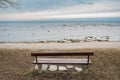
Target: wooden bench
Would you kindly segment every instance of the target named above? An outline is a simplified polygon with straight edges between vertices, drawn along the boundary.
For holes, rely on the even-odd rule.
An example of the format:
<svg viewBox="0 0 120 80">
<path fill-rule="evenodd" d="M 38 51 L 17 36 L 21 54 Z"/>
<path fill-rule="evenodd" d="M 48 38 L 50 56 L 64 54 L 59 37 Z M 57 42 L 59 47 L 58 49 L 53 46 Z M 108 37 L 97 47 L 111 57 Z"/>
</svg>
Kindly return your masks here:
<svg viewBox="0 0 120 80">
<path fill-rule="evenodd" d="M 33 64 L 38 64 L 36 65 L 41 64 L 73 64 L 84 65 L 88 65 L 92 63 L 91 59 L 90 61 L 90 56 L 93 56 L 95 54 L 92 52 L 41 52 L 39 53 L 30 53 L 32 54 L 30 55 L 35 57 L 35 61 L 34 59 Z M 87 56 L 84 58 L 76 58 L 78 59 L 74 58 L 55 58 L 59 56 Z M 51 58 L 43 58 L 43 56 L 55 56 Z M 42 57 L 37 57 L 40 56 Z"/>
</svg>

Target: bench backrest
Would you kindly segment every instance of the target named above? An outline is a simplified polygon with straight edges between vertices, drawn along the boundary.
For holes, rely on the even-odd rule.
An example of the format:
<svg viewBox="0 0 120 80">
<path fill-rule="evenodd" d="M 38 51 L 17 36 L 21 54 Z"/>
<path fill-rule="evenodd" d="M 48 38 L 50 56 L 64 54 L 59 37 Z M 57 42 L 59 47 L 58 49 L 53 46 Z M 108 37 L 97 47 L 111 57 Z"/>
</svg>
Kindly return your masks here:
<svg viewBox="0 0 120 80">
<path fill-rule="evenodd" d="M 95 53 L 91 52 L 41 52 L 37 53 L 31 53 L 31 56 L 91 56 Z"/>
</svg>

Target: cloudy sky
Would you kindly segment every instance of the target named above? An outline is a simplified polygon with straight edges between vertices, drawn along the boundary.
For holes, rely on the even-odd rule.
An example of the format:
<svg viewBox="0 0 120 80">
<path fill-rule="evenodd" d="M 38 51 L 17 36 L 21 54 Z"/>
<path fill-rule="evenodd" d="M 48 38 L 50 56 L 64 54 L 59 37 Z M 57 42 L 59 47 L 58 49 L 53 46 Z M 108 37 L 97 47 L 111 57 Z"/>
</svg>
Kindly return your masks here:
<svg viewBox="0 0 120 80">
<path fill-rule="evenodd" d="M 47 20 L 69 20 L 86 21 L 116 21 L 120 21 L 120 0 L 17 0 L 17 2 L 21 5 L 17 8 L 15 8 L 9 5 L 8 6 L 10 7 L 6 8 L 0 8 L 0 21 L 9 20 L 44 20 L 42 21 Z"/>
</svg>

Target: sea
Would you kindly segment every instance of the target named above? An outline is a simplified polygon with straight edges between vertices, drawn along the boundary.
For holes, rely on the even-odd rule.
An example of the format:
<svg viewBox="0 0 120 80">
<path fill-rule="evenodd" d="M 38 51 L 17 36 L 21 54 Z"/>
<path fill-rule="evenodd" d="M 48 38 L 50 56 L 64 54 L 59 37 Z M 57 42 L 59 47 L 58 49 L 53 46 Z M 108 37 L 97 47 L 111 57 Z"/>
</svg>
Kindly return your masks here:
<svg viewBox="0 0 120 80">
<path fill-rule="evenodd" d="M 106 21 L 0 21 L 0 42 L 32 42 L 49 41 L 57 41 L 67 39 L 74 39 L 83 40 L 87 38 L 88 37 L 97 39 L 101 39 L 105 37 L 105 36 L 109 37 L 109 41 L 120 41 L 120 22 L 118 21 L 110 21 L 112 22 Z"/>
</svg>

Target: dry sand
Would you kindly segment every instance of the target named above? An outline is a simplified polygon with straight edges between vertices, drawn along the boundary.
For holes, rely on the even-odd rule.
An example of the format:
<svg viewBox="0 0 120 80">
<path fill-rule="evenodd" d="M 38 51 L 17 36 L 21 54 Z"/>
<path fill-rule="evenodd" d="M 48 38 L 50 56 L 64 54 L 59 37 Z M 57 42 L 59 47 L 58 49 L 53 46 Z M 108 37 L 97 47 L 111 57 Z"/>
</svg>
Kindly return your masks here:
<svg viewBox="0 0 120 80">
<path fill-rule="evenodd" d="M 0 43 L 0 48 L 15 49 L 72 49 L 87 48 L 120 48 L 120 42 L 83 42 L 79 43 Z"/>
</svg>

